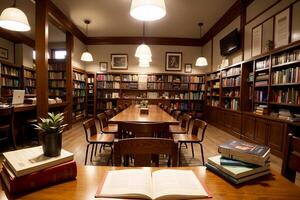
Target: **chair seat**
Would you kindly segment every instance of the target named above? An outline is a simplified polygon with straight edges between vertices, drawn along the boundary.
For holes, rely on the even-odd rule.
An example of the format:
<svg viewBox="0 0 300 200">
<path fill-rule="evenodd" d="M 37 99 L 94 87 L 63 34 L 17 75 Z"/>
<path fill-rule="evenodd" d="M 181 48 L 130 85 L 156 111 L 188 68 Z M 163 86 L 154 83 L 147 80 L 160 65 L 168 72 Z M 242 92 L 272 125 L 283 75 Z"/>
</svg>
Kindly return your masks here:
<svg viewBox="0 0 300 200">
<path fill-rule="evenodd" d="M 188 131 L 187 130 L 179 125 L 170 125 L 169 128 L 169 132 L 173 134 L 184 134 Z"/>
<path fill-rule="evenodd" d="M 91 143 L 113 143 L 114 139 L 114 134 L 96 134 L 92 136 L 89 139 Z"/>
<path fill-rule="evenodd" d="M 116 124 L 108 124 L 108 126 L 104 127 L 102 131 L 105 133 L 117 133 L 118 131 L 118 125 Z"/>
<path fill-rule="evenodd" d="M 179 142 L 196 142 L 194 143 L 200 142 L 200 140 L 196 135 L 188 134 L 174 134 L 172 135 L 174 140 L 174 141 Z"/>
</svg>

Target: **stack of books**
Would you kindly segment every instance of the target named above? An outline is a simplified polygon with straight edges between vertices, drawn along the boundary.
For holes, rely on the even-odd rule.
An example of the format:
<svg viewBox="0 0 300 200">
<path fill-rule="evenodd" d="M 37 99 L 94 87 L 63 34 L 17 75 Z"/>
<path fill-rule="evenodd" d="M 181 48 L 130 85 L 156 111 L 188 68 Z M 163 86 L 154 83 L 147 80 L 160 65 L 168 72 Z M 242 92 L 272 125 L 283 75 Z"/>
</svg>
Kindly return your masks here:
<svg viewBox="0 0 300 200">
<path fill-rule="evenodd" d="M 289 110 L 285 109 L 279 109 L 279 116 L 278 114 L 279 119 L 290 120 L 292 117 L 293 119 L 291 112 Z"/>
<path fill-rule="evenodd" d="M 264 115 L 268 113 L 267 106 L 268 105 L 260 105 L 256 107 L 255 114 L 262 115 Z"/>
<path fill-rule="evenodd" d="M 270 173 L 269 165 L 270 167 L 270 149 L 269 147 L 253 144 L 242 141 L 231 140 L 223 144 L 218 146 L 219 155 L 208 158 L 206 165 L 208 169 L 222 177 L 228 181 L 234 184 L 239 184 L 268 174 Z"/>
<path fill-rule="evenodd" d="M 73 159 L 73 154 L 65 150 L 61 149 L 61 155 L 56 157 L 48 157 L 43 155 L 42 146 L 24 149 L 3 153 L 4 157 L 4 160 L 2 164 L 1 178 L 9 194 L 13 195 L 18 194 L 25 193 L 63 182 L 75 179 L 77 175 L 76 163 Z"/>
</svg>

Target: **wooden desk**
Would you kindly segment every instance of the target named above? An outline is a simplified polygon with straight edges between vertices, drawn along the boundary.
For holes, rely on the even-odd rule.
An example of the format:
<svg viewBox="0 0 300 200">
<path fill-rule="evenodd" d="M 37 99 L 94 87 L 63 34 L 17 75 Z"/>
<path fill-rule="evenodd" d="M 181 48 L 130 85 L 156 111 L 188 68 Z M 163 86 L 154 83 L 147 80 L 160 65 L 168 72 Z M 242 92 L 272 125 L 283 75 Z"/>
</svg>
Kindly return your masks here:
<svg viewBox="0 0 300 200">
<path fill-rule="evenodd" d="M 283 177 L 273 172 L 272 175 L 266 176 L 249 182 L 238 187 L 233 186 L 221 178 L 209 171 L 204 167 L 184 167 L 175 169 L 193 170 L 199 178 L 205 185 L 212 196 L 212 199 L 270 199 L 274 198 L 279 199 L 295 199 L 300 200 L 300 188 Z M 108 170 L 120 169 L 124 169 L 124 167 L 111 167 L 89 166 L 78 166 L 78 171 L 77 180 L 63 183 L 28 194 L 19 198 L 24 199 L 33 200 L 37 199 L 50 200 L 57 200 L 61 199 L 64 200 L 70 199 L 88 200 L 93 199 L 99 184 L 104 180 L 105 175 Z M 4 192 L 0 187 L 0 199 L 7 199 L 7 198 Z M 163 169 L 161 168 L 150 168 L 152 170 Z"/>
<path fill-rule="evenodd" d="M 132 105 L 115 116 L 109 120 L 110 123 L 114 123 L 117 124 L 121 122 L 142 122 L 146 123 L 153 122 L 163 122 L 169 124 L 179 124 L 179 122 L 159 107 L 160 106 L 154 105 L 150 105 L 149 108 L 149 114 L 140 114 L 140 108 L 136 105 Z"/>
</svg>

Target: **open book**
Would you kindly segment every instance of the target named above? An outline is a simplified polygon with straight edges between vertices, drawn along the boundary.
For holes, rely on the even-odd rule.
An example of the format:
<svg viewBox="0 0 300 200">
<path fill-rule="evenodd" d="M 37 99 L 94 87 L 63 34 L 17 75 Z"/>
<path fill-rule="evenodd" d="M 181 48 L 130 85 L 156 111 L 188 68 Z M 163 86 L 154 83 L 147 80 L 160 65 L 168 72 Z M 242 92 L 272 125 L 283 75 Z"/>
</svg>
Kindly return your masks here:
<svg viewBox="0 0 300 200">
<path fill-rule="evenodd" d="M 204 188 L 198 179 L 195 175 L 193 171 L 189 170 L 158 170 L 151 173 L 150 169 L 130 169 L 126 170 L 121 170 L 109 171 L 103 184 L 99 186 L 98 190 L 95 195 L 96 198 L 106 197 L 109 198 L 127 198 L 150 199 L 162 200 L 163 199 L 181 199 L 204 198 L 209 197 L 209 195 Z"/>
</svg>

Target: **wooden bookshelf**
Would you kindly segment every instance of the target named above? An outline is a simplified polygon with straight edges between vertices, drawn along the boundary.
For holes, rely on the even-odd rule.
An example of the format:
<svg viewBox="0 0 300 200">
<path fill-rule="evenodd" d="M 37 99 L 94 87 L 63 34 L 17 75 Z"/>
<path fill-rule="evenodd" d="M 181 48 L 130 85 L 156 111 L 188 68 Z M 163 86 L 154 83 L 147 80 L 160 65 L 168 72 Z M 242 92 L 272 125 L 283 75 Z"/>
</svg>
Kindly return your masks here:
<svg viewBox="0 0 300 200">
<path fill-rule="evenodd" d="M 207 88 L 206 97 L 206 105 L 217 107 L 220 105 L 221 95 L 220 91 L 221 84 L 220 79 L 221 81 L 221 72 L 219 71 L 215 71 L 217 72 L 213 72 L 206 75 L 206 90 Z"/>
<path fill-rule="evenodd" d="M 96 85 L 96 77 L 94 73 L 88 72 L 87 73 L 87 86 L 86 90 L 87 98 L 87 116 L 90 117 L 94 117 L 96 114 Z"/>
<path fill-rule="evenodd" d="M 48 61 L 49 67 L 48 72 L 48 76 L 49 86 L 48 84 L 49 90 L 49 98 L 54 98 L 52 99 L 58 98 L 62 99 L 63 102 L 66 102 L 66 62 L 65 60 L 61 60 L 49 59 Z"/>
<path fill-rule="evenodd" d="M 30 67 L 23 66 L 23 87 L 25 91 L 26 96 L 36 96 L 36 72 L 34 68 L 30 68 Z"/>
<path fill-rule="evenodd" d="M 73 110 L 72 115 L 73 121 L 77 121 L 81 119 L 85 118 L 86 114 L 86 108 L 87 104 L 86 91 L 87 87 L 86 86 L 86 72 L 83 70 L 75 68 L 73 68 L 73 93 Z"/>
</svg>

